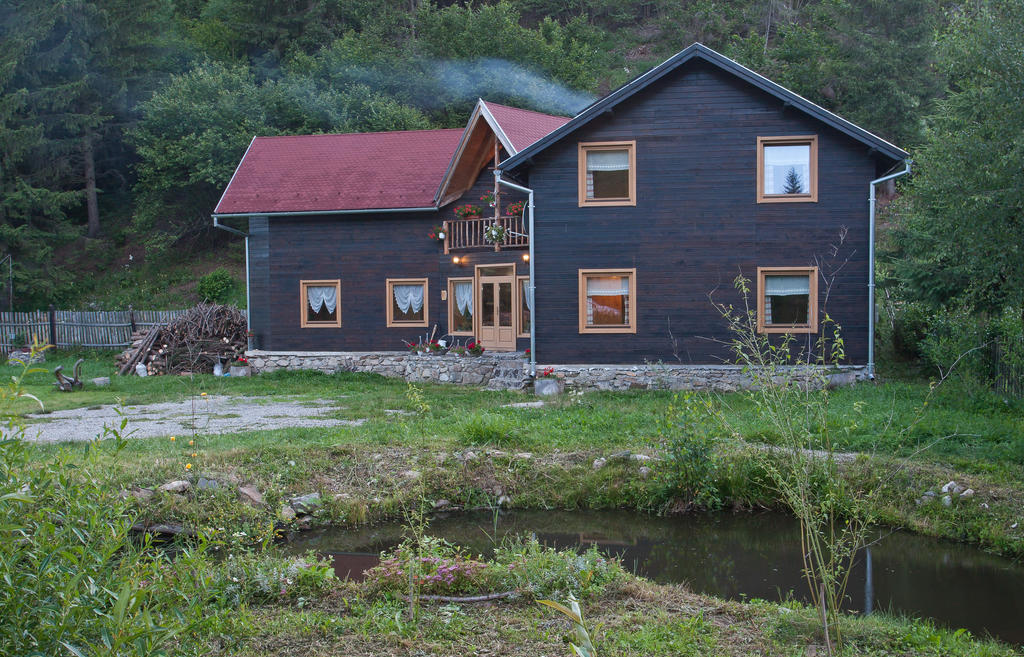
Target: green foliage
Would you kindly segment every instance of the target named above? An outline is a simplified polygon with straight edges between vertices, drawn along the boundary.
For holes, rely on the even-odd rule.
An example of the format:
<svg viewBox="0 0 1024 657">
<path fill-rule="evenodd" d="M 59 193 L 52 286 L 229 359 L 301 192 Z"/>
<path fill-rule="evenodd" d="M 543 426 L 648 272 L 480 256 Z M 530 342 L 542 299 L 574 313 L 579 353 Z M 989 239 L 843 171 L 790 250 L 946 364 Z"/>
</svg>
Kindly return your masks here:
<svg viewBox="0 0 1024 657">
<path fill-rule="evenodd" d="M 919 299 L 936 308 L 959 304 L 971 310 L 996 313 L 1006 306 L 1024 307 L 1024 101 L 1024 8 L 1020 3 L 996 0 L 979 3 L 975 9 L 953 14 L 952 24 L 943 36 L 941 65 L 950 77 L 950 92 L 928 119 L 927 143 L 915 156 L 917 173 L 909 183 L 904 201 L 894 214 L 898 223 L 893 257 L 894 277 L 905 287 L 904 297 Z"/>
<path fill-rule="evenodd" d="M 217 597 L 219 605 L 228 608 L 236 607 L 242 604 L 258 604 L 292 602 L 302 607 L 332 590 L 337 581 L 332 568 L 329 563 L 309 554 L 301 558 L 278 557 L 255 551 L 237 551 L 229 554 L 221 568 L 215 568 L 216 584 L 210 592 Z"/>
<path fill-rule="evenodd" d="M 539 604 L 552 608 L 564 615 L 573 623 L 574 633 L 573 638 L 566 640 L 572 649 L 573 657 L 596 657 L 597 653 L 585 624 L 580 606 L 574 595 L 570 593 L 567 600 L 567 606 L 552 600 L 537 600 Z"/>
<path fill-rule="evenodd" d="M 515 424 L 507 417 L 484 411 L 471 414 L 463 419 L 458 424 L 458 435 L 463 443 L 469 445 L 493 445 L 506 446 L 518 443 Z"/>
<path fill-rule="evenodd" d="M 226 269 L 220 268 L 200 278 L 197 284 L 197 293 L 201 300 L 208 303 L 213 303 L 222 304 L 227 302 L 235 285 L 235 281 L 232 275 Z"/>
<path fill-rule="evenodd" d="M 715 441 L 711 432 L 711 423 L 716 412 L 710 399 L 689 391 L 674 396 L 660 425 L 660 431 L 665 462 L 658 475 L 666 487 L 665 497 L 687 507 L 711 510 L 719 508 L 722 502 L 717 485 L 718 458 L 715 453 Z"/>
<path fill-rule="evenodd" d="M 563 599 L 574 593 L 583 599 L 598 595 L 610 584 L 627 576 L 618 561 L 604 557 L 595 545 L 582 553 L 571 551 L 560 551 L 540 544 L 536 536 L 525 539 L 517 539 L 496 548 L 493 561 L 502 573 L 502 586 L 508 589 L 514 589 L 527 598 L 538 599 L 548 598 Z"/>
</svg>

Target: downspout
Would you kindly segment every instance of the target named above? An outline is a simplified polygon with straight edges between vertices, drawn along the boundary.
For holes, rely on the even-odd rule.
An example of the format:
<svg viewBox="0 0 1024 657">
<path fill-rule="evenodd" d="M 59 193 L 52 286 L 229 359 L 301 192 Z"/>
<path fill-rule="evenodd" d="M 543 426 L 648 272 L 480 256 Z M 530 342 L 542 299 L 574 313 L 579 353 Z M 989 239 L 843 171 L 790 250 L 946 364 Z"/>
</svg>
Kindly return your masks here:
<svg viewBox="0 0 1024 657">
<path fill-rule="evenodd" d="M 233 234 L 243 236 L 245 241 L 245 271 L 246 293 L 246 306 L 247 332 L 251 332 L 251 322 L 250 317 L 251 313 L 250 296 L 250 277 L 248 233 L 220 223 L 218 215 L 213 215 L 213 224 L 214 228 L 221 229 Z"/>
<path fill-rule="evenodd" d="M 872 381 L 875 377 L 874 347 L 875 325 L 875 252 L 876 186 L 882 183 L 910 173 L 912 160 L 907 159 L 903 170 L 871 181 L 869 185 L 870 189 L 869 196 L 869 255 L 868 310 L 869 314 L 868 321 L 868 361 L 867 365 L 868 375 Z"/>
<path fill-rule="evenodd" d="M 534 236 L 534 193 L 532 189 L 502 179 L 500 169 L 495 169 L 494 174 L 497 186 L 503 185 L 522 192 L 528 194 L 528 203 L 527 207 L 528 217 L 528 223 L 527 232 L 528 236 L 529 272 L 529 283 L 528 288 L 530 296 L 533 301 L 533 307 L 531 311 L 529 371 L 532 378 L 536 377 L 536 359 L 535 338 L 536 316 L 535 275 Z"/>
</svg>

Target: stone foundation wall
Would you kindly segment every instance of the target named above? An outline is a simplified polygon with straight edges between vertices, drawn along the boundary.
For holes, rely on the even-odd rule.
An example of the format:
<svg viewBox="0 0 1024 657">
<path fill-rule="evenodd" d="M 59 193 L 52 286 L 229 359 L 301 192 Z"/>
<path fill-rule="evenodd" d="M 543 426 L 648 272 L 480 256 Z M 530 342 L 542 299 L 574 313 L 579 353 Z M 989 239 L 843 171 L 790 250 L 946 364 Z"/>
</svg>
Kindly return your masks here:
<svg viewBox="0 0 1024 657">
<path fill-rule="evenodd" d="M 345 371 L 375 373 L 414 382 L 447 383 L 482 386 L 491 389 L 523 389 L 529 381 L 528 366 L 521 353 L 487 353 L 479 357 L 418 355 L 405 352 L 270 352 L 255 350 L 246 353 L 254 372 L 269 372 L 281 369 L 302 370 L 316 370 L 326 373 Z M 710 390 L 726 392 L 749 388 L 750 380 L 737 365 L 672 365 L 656 364 L 634 365 L 537 365 L 538 373 L 546 367 L 553 367 L 555 376 L 568 388 L 581 390 L 684 389 Z M 865 366 L 839 366 L 828 375 L 830 385 L 849 385 L 868 378 Z M 812 378 L 811 370 L 797 368 L 794 373 L 797 378 Z"/>
</svg>

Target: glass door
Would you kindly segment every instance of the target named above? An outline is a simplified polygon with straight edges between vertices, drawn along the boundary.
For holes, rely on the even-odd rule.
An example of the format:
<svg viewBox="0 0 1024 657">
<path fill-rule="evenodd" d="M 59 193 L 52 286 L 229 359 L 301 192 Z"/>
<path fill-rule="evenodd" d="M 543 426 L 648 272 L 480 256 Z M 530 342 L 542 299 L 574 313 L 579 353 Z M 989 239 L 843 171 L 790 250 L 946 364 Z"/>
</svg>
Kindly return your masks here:
<svg viewBox="0 0 1024 657">
<path fill-rule="evenodd" d="M 512 351 L 516 348 L 514 289 L 516 283 L 514 265 L 477 266 L 478 315 L 479 323 L 478 337 L 485 348 L 496 351 Z"/>
</svg>

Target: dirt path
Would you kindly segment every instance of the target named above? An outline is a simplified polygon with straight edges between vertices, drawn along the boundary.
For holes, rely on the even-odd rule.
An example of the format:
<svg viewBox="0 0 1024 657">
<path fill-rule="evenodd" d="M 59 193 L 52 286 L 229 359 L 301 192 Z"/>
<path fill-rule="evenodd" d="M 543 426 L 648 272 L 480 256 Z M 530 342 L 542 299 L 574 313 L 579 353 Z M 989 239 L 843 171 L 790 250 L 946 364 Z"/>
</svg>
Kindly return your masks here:
<svg viewBox="0 0 1024 657">
<path fill-rule="evenodd" d="M 126 406 L 121 410 L 130 420 L 128 430 L 133 438 L 141 438 L 191 434 L 193 423 L 197 432 L 203 434 L 220 434 L 294 427 L 314 427 L 359 426 L 365 419 L 345 420 L 328 416 L 340 407 L 330 400 L 300 400 L 284 398 L 255 397 L 208 396 L 190 400 L 131 406 Z M 120 427 L 121 418 L 114 404 L 95 407 L 72 409 L 28 416 L 32 422 L 26 428 L 25 439 L 34 442 L 88 441 L 102 435 L 105 427 Z"/>
</svg>

